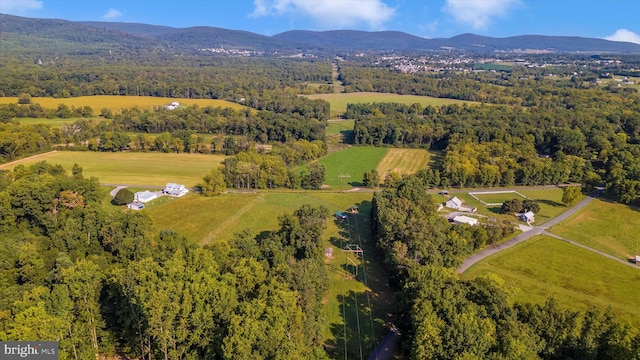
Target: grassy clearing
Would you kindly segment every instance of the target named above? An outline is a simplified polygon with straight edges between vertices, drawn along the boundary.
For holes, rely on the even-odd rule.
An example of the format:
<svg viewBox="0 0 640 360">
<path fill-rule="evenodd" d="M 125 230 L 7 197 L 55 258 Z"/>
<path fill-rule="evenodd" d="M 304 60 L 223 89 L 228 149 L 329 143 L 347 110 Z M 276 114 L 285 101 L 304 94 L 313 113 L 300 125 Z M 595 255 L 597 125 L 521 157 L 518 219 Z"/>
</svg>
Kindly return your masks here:
<svg viewBox="0 0 640 360">
<path fill-rule="evenodd" d="M 221 155 L 195 154 L 137 153 L 118 152 L 112 153 L 61 151 L 56 151 L 2 165 L 0 169 L 11 169 L 20 164 L 28 166 L 41 161 L 46 161 L 52 164 L 60 164 L 69 172 L 75 162 L 83 167 L 83 172 L 86 177 L 96 177 L 103 183 L 126 184 L 133 184 L 161 186 L 169 182 L 181 183 L 188 187 L 194 186 L 201 182 L 202 178 L 213 168 L 218 166 L 225 157 Z"/>
<path fill-rule="evenodd" d="M 388 148 L 356 146 L 332 153 L 317 161 L 326 167 L 325 182 L 331 189 L 348 189 L 362 185 L 362 176 L 365 171 L 370 171 L 377 168 L 378 164 L 388 151 Z M 349 178 L 343 178 L 341 183 L 340 175 L 349 175 Z"/>
<path fill-rule="evenodd" d="M 340 120 L 338 121 L 333 121 L 329 122 L 327 127 L 325 131 L 327 135 L 339 135 L 345 133 L 343 132 L 348 132 L 353 131 L 354 127 L 354 120 Z"/>
<path fill-rule="evenodd" d="M 476 102 L 438 98 L 423 96 L 405 95 L 401 95 L 386 93 L 364 92 L 356 92 L 352 93 L 317 94 L 309 95 L 303 95 L 312 99 L 322 99 L 330 102 L 330 117 L 342 116 L 346 112 L 347 104 L 352 103 L 396 102 L 410 105 L 414 103 L 419 103 L 423 106 L 431 105 L 432 106 L 437 106 L 453 104 L 461 104 L 465 103 L 472 104 L 479 104 Z"/>
<path fill-rule="evenodd" d="M 396 172 L 403 175 L 406 174 L 414 174 L 420 170 L 427 169 L 432 164 L 431 153 L 423 149 L 401 149 L 393 148 L 388 151 L 384 157 L 379 163 L 376 169 L 382 180 L 388 174 L 392 172 Z"/>
<path fill-rule="evenodd" d="M 640 218 L 638 214 L 639 209 L 621 204 L 612 203 L 600 200 L 595 200 L 579 212 L 564 222 L 552 228 L 553 233 L 599 250 L 621 259 L 630 259 L 640 254 L 640 239 L 637 234 L 640 227 Z"/>
<path fill-rule="evenodd" d="M 14 118 L 22 124 L 28 125 L 43 124 L 48 125 L 54 127 L 59 127 L 63 125 L 69 124 L 73 124 L 79 120 L 86 120 L 91 122 L 96 123 L 103 121 L 110 121 L 106 119 L 101 117 L 94 117 L 90 118 L 70 118 L 66 119 L 56 118 L 52 119 L 42 118 Z"/>
<path fill-rule="evenodd" d="M 63 98 L 37 97 L 32 98 L 32 103 L 36 103 L 47 109 L 56 109 L 60 103 L 77 108 L 85 106 L 91 107 L 95 113 L 105 108 L 116 111 L 126 108 L 138 107 L 142 109 L 149 109 L 167 105 L 174 101 L 178 101 L 181 105 L 190 106 L 195 104 L 201 107 L 205 107 L 209 106 L 226 108 L 241 109 L 245 108 L 244 106 L 231 102 L 223 100 L 209 99 L 166 98 L 161 97 L 139 96 L 115 96 L 106 95 L 102 96 L 90 96 Z M 17 103 L 18 97 L 0 97 L 0 104 L 11 103 Z"/>
<path fill-rule="evenodd" d="M 591 252 L 553 238 L 540 236 L 490 257 L 472 267 L 462 275 L 466 280 L 486 273 L 494 273 L 506 280 L 507 285 L 519 289 L 515 299 L 525 302 L 543 303 L 549 296 L 553 296 L 560 304 L 571 309 L 583 311 L 595 307 L 603 310 L 610 306 L 613 312 L 623 320 L 627 320 L 636 325 L 640 324 L 640 289 L 637 285 L 640 280 L 640 270 L 616 262 Z"/>
</svg>

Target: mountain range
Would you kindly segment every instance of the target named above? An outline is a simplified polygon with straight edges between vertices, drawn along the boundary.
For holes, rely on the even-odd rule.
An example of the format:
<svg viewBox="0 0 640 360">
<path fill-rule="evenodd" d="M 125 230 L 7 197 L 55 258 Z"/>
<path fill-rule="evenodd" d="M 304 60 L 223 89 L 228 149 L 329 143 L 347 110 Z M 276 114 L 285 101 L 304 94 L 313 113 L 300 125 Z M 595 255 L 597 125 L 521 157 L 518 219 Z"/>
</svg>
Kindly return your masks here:
<svg viewBox="0 0 640 360">
<path fill-rule="evenodd" d="M 29 18 L 0 14 L 0 51 L 32 52 L 45 51 L 90 52 L 107 49 L 132 49 L 145 50 L 161 48 L 181 50 L 214 48 L 238 49 L 262 52 L 268 54 L 279 52 L 356 51 L 427 51 L 458 50 L 482 52 L 509 51 L 542 51 L 562 53 L 573 52 L 598 53 L 640 53 L 640 44 L 592 38 L 557 36 L 527 35 L 502 38 L 497 38 L 468 34 L 464 34 L 448 38 L 427 39 L 397 31 L 368 32 L 347 30 L 325 31 L 310 31 L 296 30 L 268 36 L 242 31 L 203 26 L 184 28 L 132 23 L 79 21 Z"/>
</svg>

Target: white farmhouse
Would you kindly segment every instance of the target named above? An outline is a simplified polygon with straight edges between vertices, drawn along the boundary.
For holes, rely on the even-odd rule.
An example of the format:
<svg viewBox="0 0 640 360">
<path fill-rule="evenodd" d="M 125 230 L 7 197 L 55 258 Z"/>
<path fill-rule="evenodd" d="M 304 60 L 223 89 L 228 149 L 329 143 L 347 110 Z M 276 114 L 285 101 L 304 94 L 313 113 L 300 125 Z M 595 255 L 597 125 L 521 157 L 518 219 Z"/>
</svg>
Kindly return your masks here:
<svg viewBox="0 0 640 360">
<path fill-rule="evenodd" d="M 189 191 L 185 186 L 181 184 L 171 183 L 167 183 L 165 187 L 162 191 L 163 194 L 176 197 L 180 197 L 184 195 Z"/>
</svg>

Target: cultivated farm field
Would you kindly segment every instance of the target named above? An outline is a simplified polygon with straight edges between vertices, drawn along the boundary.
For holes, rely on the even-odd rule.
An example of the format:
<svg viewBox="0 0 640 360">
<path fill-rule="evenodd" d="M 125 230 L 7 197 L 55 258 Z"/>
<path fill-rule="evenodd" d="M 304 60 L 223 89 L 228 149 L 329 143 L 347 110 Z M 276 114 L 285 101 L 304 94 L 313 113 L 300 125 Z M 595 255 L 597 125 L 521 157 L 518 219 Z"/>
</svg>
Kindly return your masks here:
<svg viewBox="0 0 640 360">
<path fill-rule="evenodd" d="M 346 111 L 348 103 L 371 103 L 392 102 L 401 103 L 409 105 L 415 103 L 420 103 L 423 107 L 428 105 L 437 106 L 453 104 L 480 104 L 476 102 L 451 99 L 438 98 L 425 96 L 405 95 L 401 95 L 386 93 L 364 92 L 355 92 L 351 93 L 341 93 L 323 94 L 303 95 L 312 99 L 322 99 L 330 102 L 330 115 L 332 118 L 342 116 Z"/>
<path fill-rule="evenodd" d="M 612 203 L 596 199 L 579 212 L 562 223 L 552 228 L 551 232 L 558 235 L 596 249 L 621 259 L 628 260 L 640 254 L 640 237 L 638 233 L 640 222 L 639 209 L 622 204 Z"/>
<path fill-rule="evenodd" d="M 396 172 L 402 175 L 409 174 L 413 174 L 421 170 L 429 168 L 432 163 L 431 154 L 428 150 L 420 149 L 390 148 L 388 151 L 379 163 L 376 169 L 380 176 L 381 180 L 387 175 L 392 172 Z"/>
<path fill-rule="evenodd" d="M 20 164 L 28 166 L 41 161 L 46 161 L 51 164 L 59 164 L 69 171 L 75 162 L 83 168 L 84 177 L 97 177 L 102 183 L 119 184 L 134 184 L 141 185 L 162 186 L 169 182 L 181 183 L 188 187 L 192 187 L 200 183 L 203 177 L 212 169 L 220 165 L 226 156 L 221 155 L 201 154 L 189 154 L 125 152 L 108 153 L 104 152 L 54 151 L 2 165 L 0 169 L 11 169 Z"/>
<path fill-rule="evenodd" d="M 503 251 L 488 258 L 473 266 L 463 274 L 463 278 L 468 279 L 490 273 L 495 273 L 505 280 L 508 286 L 518 289 L 516 299 L 523 302 L 543 303 L 551 296 L 564 307 L 584 311 L 593 307 L 604 311 L 608 306 L 621 319 L 627 320 L 636 325 L 640 324 L 640 289 L 637 285 L 640 281 L 640 269 L 633 268 L 554 238 L 542 236 L 538 236 L 512 248 Z"/>
<path fill-rule="evenodd" d="M 175 100 L 182 105 L 190 106 L 195 104 L 201 107 L 205 107 L 209 106 L 226 108 L 241 109 L 245 108 L 244 106 L 224 100 L 210 99 L 165 98 L 163 97 L 138 96 L 125 96 L 104 95 L 100 96 L 90 96 L 63 98 L 39 97 L 32 98 L 32 103 L 40 104 L 44 109 L 56 109 L 60 103 L 68 106 L 77 108 L 85 106 L 91 107 L 96 115 L 104 108 L 114 111 L 137 107 L 141 109 L 149 109 L 168 105 Z M 0 97 L 0 104 L 11 103 L 17 103 L 18 97 Z"/>
</svg>

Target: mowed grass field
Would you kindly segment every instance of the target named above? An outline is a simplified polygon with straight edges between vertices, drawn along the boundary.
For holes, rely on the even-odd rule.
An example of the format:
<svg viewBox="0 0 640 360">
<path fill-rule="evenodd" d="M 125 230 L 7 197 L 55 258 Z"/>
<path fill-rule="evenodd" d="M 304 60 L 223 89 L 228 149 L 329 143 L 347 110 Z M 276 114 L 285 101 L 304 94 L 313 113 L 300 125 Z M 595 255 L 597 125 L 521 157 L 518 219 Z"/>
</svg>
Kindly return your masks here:
<svg viewBox="0 0 640 360">
<path fill-rule="evenodd" d="M 640 216 L 639 209 L 622 204 L 612 203 L 601 200 L 594 200 L 582 210 L 562 223 L 552 228 L 551 232 L 563 237 L 583 244 L 621 259 L 631 259 L 640 254 Z"/>
<path fill-rule="evenodd" d="M 351 93 L 342 93 L 324 94 L 302 95 L 312 99 L 322 99 L 330 102 L 330 115 L 332 118 L 342 116 L 346 111 L 348 103 L 369 103 L 392 102 L 401 103 L 409 105 L 415 103 L 419 103 L 424 107 L 428 105 L 435 106 L 454 104 L 478 104 L 477 102 L 421 96 L 407 95 L 401 95 L 386 93 L 364 92 L 355 92 Z"/>
<path fill-rule="evenodd" d="M 195 104 L 201 107 L 205 107 L 209 106 L 226 108 L 241 109 L 246 108 L 242 105 L 224 100 L 208 99 L 166 98 L 160 97 L 140 96 L 116 96 L 104 95 L 100 96 L 90 96 L 63 98 L 32 97 L 32 103 L 36 103 L 47 109 L 56 109 L 60 103 L 77 108 L 85 106 L 91 107 L 95 114 L 99 114 L 100 110 L 104 108 L 114 111 L 136 107 L 144 109 L 169 105 L 171 102 L 176 101 L 181 105 L 190 106 Z M 17 103 L 18 97 L 0 97 L 0 104 L 11 103 Z"/>
<path fill-rule="evenodd" d="M 465 279 L 470 279 L 483 274 L 494 273 L 503 278 L 508 286 L 518 289 L 516 299 L 523 302 L 544 303 L 551 295 L 564 307 L 584 311 L 593 307 L 603 310 L 610 306 L 612 310 L 621 320 L 630 322 L 639 327 L 640 322 L 640 269 L 624 265 L 584 249 L 550 237 L 539 236 L 521 244 L 492 256 L 473 266 L 461 276 Z"/>
<path fill-rule="evenodd" d="M 409 174 L 413 174 L 421 170 L 429 168 L 432 164 L 431 152 L 423 149 L 410 149 L 390 148 L 378 164 L 376 169 L 380 176 L 380 179 L 383 180 L 385 176 L 393 172 L 396 172 L 402 175 Z"/>
<path fill-rule="evenodd" d="M 28 166 L 41 161 L 46 161 L 52 164 L 60 164 L 70 173 L 74 163 L 79 164 L 83 169 L 84 177 L 97 177 L 101 183 L 120 184 L 132 184 L 158 186 L 162 186 L 169 182 L 181 183 L 188 187 L 192 187 L 201 182 L 203 177 L 212 169 L 216 167 L 224 160 L 225 156 L 221 155 L 201 154 L 189 154 L 121 152 L 111 153 L 96 152 L 54 151 L 2 165 L 0 169 L 11 169 L 20 164 Z"/>
<path fill-rule="evenodd" d="M 84 120 L 96 123 L 103 121 L 108 121 L 110 120 L 101 117 L 81 118 L 75 117 L 77 118 L 64 118 L 66 119 L 58 118 L 51 119 L 45 118 L 18 118 L 14 119 L 22 124 L 29 125 L 41 124 L 45 124 L 54 127 L 59 127 L 63 125 L 72 124 L 80 120 Z"/>
<path fill-rule="evenodd" d="M 375 169 L 390 149 L 379 147 L 368 147 L 354 146 L 346 149 L 334 152 L 318 160 L 318 163 L 324 165 L 326 169 L 324 184 L 335 190 L 346 190 L 362 185 L 363 173 Z M 338 177 L 342 175 L 349 175 L 350 177 L 342 178 Z"/>
</svg>

